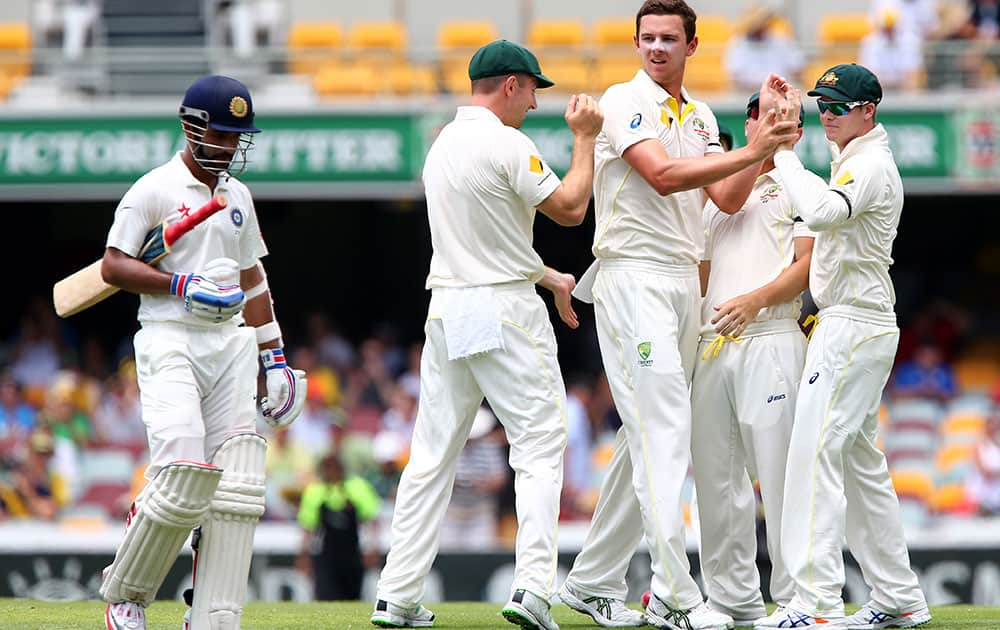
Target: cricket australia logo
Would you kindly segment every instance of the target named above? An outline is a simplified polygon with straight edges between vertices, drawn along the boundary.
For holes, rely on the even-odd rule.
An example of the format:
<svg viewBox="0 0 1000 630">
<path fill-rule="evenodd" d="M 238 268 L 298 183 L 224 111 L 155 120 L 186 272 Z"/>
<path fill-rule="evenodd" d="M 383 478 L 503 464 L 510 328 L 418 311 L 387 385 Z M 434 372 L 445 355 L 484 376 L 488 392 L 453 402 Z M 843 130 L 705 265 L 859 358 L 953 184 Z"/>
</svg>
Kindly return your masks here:
<svg viewBox="0 0 1000 630">
<path fill-rule="evenodd" d="M 760 200 L 762 204 L 766 204 L 770 201 L 779 197 L 779 194 L 782 189 L 781 185 L 777 184 L 772 184 L 765 189 L 760 196 Z"/>
<path fill-rule="evenodd" d="M 709 132 L 705 123 L 700 117 L 695 117 L 692 122 L 694 134 L 695 133 L 700 136 L 703 140 L 708 141 L 709 137 Z"/>
<path fill-rule="evenodd" d="M 652 365 L 653 361 L 649 358 L 651 355 L 651 341 L 645 341 L 638 343 L 637 348 L 639 359 L 639 366 L 648 367 Z"/>
</svg>

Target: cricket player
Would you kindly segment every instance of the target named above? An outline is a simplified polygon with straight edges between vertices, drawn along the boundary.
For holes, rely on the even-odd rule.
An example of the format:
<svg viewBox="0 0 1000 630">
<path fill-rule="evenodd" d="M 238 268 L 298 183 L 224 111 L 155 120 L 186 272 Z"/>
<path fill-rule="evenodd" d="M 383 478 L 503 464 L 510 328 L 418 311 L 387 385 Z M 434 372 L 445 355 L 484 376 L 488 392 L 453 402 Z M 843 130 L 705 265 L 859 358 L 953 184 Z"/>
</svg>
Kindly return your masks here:
<svg viewBox="0 0 1000 630">
<path fill-rule="evenodd" d="M 787 604 L 792 596 L 792 584 L 782 562 L 778 543 L 788 444 L 794 417 L 795 401 L 806 350 L 806 339 L 798 323 L 801 312 L 801 294 L 807 287 L 811 252 L 815 236 L 798 217 L 772 160 L 765 159 L 751 194 L 738 212 L 725 212 L 710 200 L 705 209 L 706 245 L 703 265 L 709 268 L 706 296 L 701 308 L 701 336 L 692 384 L 692 458 L 700 527 L 700 559 L 703 581 L 710 606 L 733 617 L 736 627 L 749 628 L 766 613 L 757 569 L 756 498 L 749 474 L 759 481 L 769 530 L 767 540 L 772 565 L 771 596 L 778 604 Z M 749 138 L 759 123 L 760 95 L 758 91 L 747 101 L 745 130 Z M 798 122 L 801 126 L 805 115 L 800 109 Z"/>
<path fill-rule="evenodd" d="M 545 268 L 531 244 L 535 208 L 561 225 L 578 225 L 585 216 L 592 185 L 594 143 L 603 119 L 594 99 L 583 94 L 571 97 L 564 116 L 575 138 L 571 166 L 561 183 L 530 139 L 518 130 L 528 111 L 536 107 L 535 90 L 554 85 L 542 72 L 534 55 L 518 44 L 500 39 L 477 50 L 468 67 L 473 90 L 470 105 L 459 108 L 454 120 L 444 127 L 430 149 L 423 170 L 433 251 L 426 287 L 432 290 L 422 357 L 419 405 L 409 461 L 401 477 L 393 516 L 391 546 L 378 585 L 372 623 L 384 627 L 431 627 L 435 616 L 421 605 L 424 581 L 438 549 L 439 533 L 454 481 L 457 460 L 484 396 L 505 428 L 515 480 L 517 519 L 516 564 L 511 597 L 502 612 L 506 619 L 525 628 L 557 630 L 549 606 L 557 563 L 556 535 L 566 440 L 565 397 L 553 330 L 534 283 L 552 288 L 567 277 Z M 569 292 L 561 290 L 563 314 Z"/>
<path fill-rule="evenodd" d="M 107 241 L 101 272 L 107 283 L 141 295 L 138 316 L 141 326 L 134 340 L 142 412 L 150 451 L 147 482 L 128 515 L 126 533 L 112 564 L 105 571 L 100 593 L 108 603 L 104 621 L 108 630 L 146 629 L 145 612 L 194 526 L 196 580 L 184 623 L 185 630 L 238 630 L 245 598 L 255 525 L 264 511 L 265 440 L 256 433 L 258 354 L 266 370 L 267 396 L 260 402 L 263 414 L 271 426 L 285 427 L 298 416 L 307 392 L 304 372 L 288 368 L 260 257 L 267 253 L 248 188 L 232 175 L 242 170 L 255 128 L 252 100 L 244 84 L 225 76 L 207 76 L 194 81 L 184 96 L 179 112 L 187 147 L 174 158 L 138 179 L 120 201 Z M 177 242 L 170 255 L 154 268 L 136 259 L 147 232 L 164 220 L 173 222 L 218 194 L 226 195 L 229 204 Z"/>
<path fill-rule="evenodd" d="M 884 127 L 877 122 L 877 108 L 883 93 L 877 77 L 862 65 L 848 64 L 833 66 L 819 77 L 809 95 L 815 96 L 833 156 L 829 184 L 805 169 L 787 144 L 773 159 L 798 215 L 817 235 L 810 270 L 810 289 L 819 309 L 819 321 L 809 344 L 796 407 L 788 457 L 781 528 L 781 553 L 795 586 L 791 603 L 755 623 L 757 628 L 794 627 L 907 628 L 926 623 L 932 619 L 910 563 L 899 515 L 899 506 L 883 453 L 876 446 L 877 411 L 894 359 L 899 336 L 894 310 L 895 292 L 888 271 L 903 202 L 903 188 Z M 872 590 L 871 600 L 856 614 L 844 617 L 842 540 L 846 540 Z M 799 107 L 800 92 L 791 88 L 786 112 Z"/>
<path fill-rule="evenodd" d="M 643 65 L 630 82 L 611 86 L 600 100 L 606 121 L 597 141 L 595 184 L 596 230 L 593 249 L 597 262 L 578 284 L 576 297 L 593 302 L 600 347 L 612 394 L 622 422 L 588 537 L 559 595 L 561 600 L 604 626 L 642 626 L 642 615 L 625 607 L 625 570 L 643 534 L 652 558 L 652 598 L 645 618 L 656 627 L 731 628 L 732 618 L 709 608 L 690 573 L 684 541 L 681 493 L 690 458 L 691 417 L 689 387 L 697 347 L 701 295 L 698 272 L 704 236 L 702 187 L 721 208 L 741 207 L 759 171 L 759 165 L 784 140 L 794 140 L 797 122 L 776 122 L 775 112 L 768 109 L 747 146 L 723 154 L 715 117 L 707 105 L 692 98 L 682 86 L 686 59 L 696 51 L 695 12 L 682 0 L 647 0 L 637 13 L 634 45 Z M 761 91 L 784 81 L 771 75 Z"/>
</svg>

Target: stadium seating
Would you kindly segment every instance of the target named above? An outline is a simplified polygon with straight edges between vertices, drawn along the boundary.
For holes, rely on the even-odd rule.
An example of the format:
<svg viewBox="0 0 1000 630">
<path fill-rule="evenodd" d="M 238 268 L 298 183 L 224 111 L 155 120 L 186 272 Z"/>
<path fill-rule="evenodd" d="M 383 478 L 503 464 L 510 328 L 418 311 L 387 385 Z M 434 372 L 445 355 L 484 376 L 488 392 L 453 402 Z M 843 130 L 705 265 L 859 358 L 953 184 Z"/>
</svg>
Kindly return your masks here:
<svg viewBox="0 0 1000 630">
<path fill-rule="evenodd" d="M 812 84 L 829 68 L 837 64 L 857 62 L 861 42 L 872 29 L 872 25 L 867 13 L 831 13 L 823 16 L 817 27 L 816 38 L 819 48 L 814 58 L 803 70 L 802 80 L 806 84 Z"/>
<path fill-rule="evenodd" d="M 468 66 L 470 58 L 478 48 L 499 38 L 499 34 L 494 24 L 487 20 L 470 21 L 450 20 L 441 24 L 437 34 L 438 57 L 440 63 L 443 85 L 448 92 L 455 94 L 468 94 L 470 90 L 468 72 Z"/>
<path fill-rule="evenodd" d="M 320 96 L 354 97 L 370 97 L 375 95 L 380 89 L 378 73 L 371 65 L 364 63 L 340 63 L 333 65 L 326 65 L 316 72 L 312 79 L 313 87 Z"/>
<path fill-rule="evenodd" d="M 290 26 L 288 38 L 288 68 L 290 73 L 307 75 L 312 74 L 318 68 L 335 64 L 340 58 L 340 49 L 343 43 L 343 34 L 341 26 L 338 22 L 330 21 L 316 21 L 314 22 L 297 22 Z"/>
<path fill-rule="evenodd" d="M 987 392 L 1000 380 L 1000 364 L 996 359 L 988 357 L 973 356 L 960 359 L 954 364 L 955 379 L 959 389 L 965 392 Z"/>
<path fill-rule="evenodd" d="M 590 63 L 585 54 L 584 41 L 584 25 L 581 20 L 573 19 L 563 20 L 537 20 L 528 27 L 527 46 L 538 56 L 543 73 L 554 81 L 553 90 L 572 93 L 590 90 Z"/>
<path fill-rule="evenodd" d="M 720 15 L 700 15 L 697 22 L 697 30 L 699 45 L 695 54 L 687 60 L 685 75 L 685 87 L 694 93 L 695 99 L 701 94 L 714 94 L 724 91 L 729 85 L 729 79 L 723 61 L 727 42 L 734 35 L 735 27 L 729 19 Z"/>
<path fill-rule="evenodd" d="M 12 22 L 10 23 L 0 23 L 0 100 L 5 99 L 13 89 L 23 78 L 31 73 L 32 66 L 31 62 L 32 36 L 28 23 Z"/>
</svg>

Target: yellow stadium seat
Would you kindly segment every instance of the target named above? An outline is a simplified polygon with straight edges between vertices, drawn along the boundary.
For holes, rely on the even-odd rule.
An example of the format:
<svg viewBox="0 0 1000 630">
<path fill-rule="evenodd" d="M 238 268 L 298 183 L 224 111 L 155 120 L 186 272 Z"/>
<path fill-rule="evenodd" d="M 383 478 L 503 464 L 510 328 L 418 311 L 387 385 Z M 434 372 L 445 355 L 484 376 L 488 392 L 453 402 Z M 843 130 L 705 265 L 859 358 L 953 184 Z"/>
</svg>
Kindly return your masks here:
<svg viewBox="0 0 1000 630">
<path fill-rule="evenodd" d="M 340 24 L 332 21 L 323 21 L 319 22 L 300 22 L 290 25 L 288 40 L 289 71 L 295 74 L 311 74 L 319 67 L 333 63 L 339 59 L 339 50 L 342 44 L 343 37 Z"/>
<path fill-rule="evenodd" d="M 958 434 L 970 434 L 970 437 L 978 438 L 984 432 L 986 424 L 986 417 L 978 413 L 970 412 L 960 412 L 948 416 L 941 425 L 940 431 L 946 438 Z"/>
<path fill-rule="evenodd" d="M 630 81 L 641 67 L 641 60 L 637 57 L 630 57 L 612 58 L 606 59 L 598 58 L 595 63 L 593 74 L 593 82 L 596 89 L 602 92 L 607 89 L 610 85 Z"/>
<path fill-rule="evenodd" d="M 897 494 L 901 497 L 911 497 L 919 499 L 926 502 L 930 500 L 934 489 L 934 485 L 930 475 L 922 471 L 909 470 L 905 471 L 895 471 L 891 473 L 891 478 Z"/>
<path fill-rule="evenodd" d="M 15 80 L 30 74 L 31 70 L 31 60 L 32 38 L 29 25 L 25 22 L 11 22 L 7 23 L 0 23 L 0 72 Z"/>
<path fill-rule="evenodd" d="M 317 72 L 313 78 L 313 85 L 316 92 L 322 96 L 371 96 L 379 92 L 379 82 L 378 75 L 369 64 L 342 63 L 324 67 Z"/>
<path fill-rule="evenodd" d="M 935 460 L 936 467 L 942 473 L 950 471 L 956 464 L 970 463 L 974 461 L 976 448 L 974 444 L 962 443 L 946 444 L 938 450 Z"/>
<path fill-rule="evenodd" d="M 401 58 L 405 56 L 407 41 L 406 29 L 401 22 L 390 20 L 386 21 L 359 21 L 354 24 L 349 32 L 348 42 L 355 53 L 363 60 L 373 56 L 395 58 Z"/>
<path fill-rule="evenodd" d="M 579 51 L 584 42 L 584 25 L 582 21 L 577 19 L 562 19 L 558 20 L 537 20 L 531 23 L 528 29 L 527 42 L 528 47 L 538 54 L 543 54 L 548 48 L 566 52 Z"/>
<path fill-rule="evenodd" d="M 466 95 L 470 93 L 470 82 L 468 76 L 468 65 L 472 56 L 477 49 L 500 38 L 496 28 L 492 22 L 484 20 L 472 21 L 463 21 L 453 20 L 442 23 L 437 32 L 437 43 L 443 83 L 449 93 Z"/>
<path fill-rule="evenodd" d="M 438 83 L 436 75 L 433 69 L 427 66 L 416 65 L 400 62 L 381 68 L 382 76 L 386 83 L 388 90 L 395 94 L 404 95 L 424 95 L 433 94 L 438 91 Z"/>
<path fill-rule="evenodd" d="M 696 24 L 696 32 L 699 42 L 699 46 L 706 44 L 720 44 L 724 45 L 734 34 L 735 28 L 732 22 L 727 18 L 721 15 L 705 15 L 698 17 Z"/>
<path fill-rule="evenodd" d="M 592 42 L 599 47 L 625 47 L 634 46 L 635 22 L 634 18 L 614 18 L 610 19 L 603 19 L 595 21 L 592 30 Z"/>
<path fill-rule="evenodd" d="M 555 85 L 550 90 L 565 93 L 576 93 L 589 91 L 593 86 L 590 76 L 590 66 L 587 62 L 577 59 L 558 58 L 541 60 L 541 68 L 543 73 L 553 81 Z"/>
<path fill-rule="evenodd" d="M 822 17 L 817 27 L 817 39 L 819 44 L 859 44 L 863 38 L 871 32 L 872 25 L 867 14 L 863 13 L 831 13 Z"/>
<path fill-rule="evenodd" d="M 794 29 L 789 19 L 784 16 L 775 16 L 771 23 L 771 30 L 776 34 L 789 38 L 794 37 Z"/>
<path fill-rule="evenodd" d="M 698 98 L 698 94 L 717 94 L 726 90 L 729 86 L 729 80 L 724 66 L 722 50 L 705 49 L 700 45 L 695 54 L 687 59 L 684 80 L 685 87 L 694 93 L 694 98 Z"/>
<path fill-rule="evenodd" d="M 954 365 L 955 377 L 959 390 L 964 392 L 983 391 L 990 391 L 1000 380 L 1000 366 L 995 359 L 984 357 L 971 357 L 958 360 Z"/>
<path fill-rule="evenodd" d="M 957 512 L 961 513 L 969 511 L 971 506 L 965 490 L 964 484 L 960 483 L 948 483 L 934 490 L 930 500 L 930 504 L 933 510 L 940 513 Z"/>
</svg>

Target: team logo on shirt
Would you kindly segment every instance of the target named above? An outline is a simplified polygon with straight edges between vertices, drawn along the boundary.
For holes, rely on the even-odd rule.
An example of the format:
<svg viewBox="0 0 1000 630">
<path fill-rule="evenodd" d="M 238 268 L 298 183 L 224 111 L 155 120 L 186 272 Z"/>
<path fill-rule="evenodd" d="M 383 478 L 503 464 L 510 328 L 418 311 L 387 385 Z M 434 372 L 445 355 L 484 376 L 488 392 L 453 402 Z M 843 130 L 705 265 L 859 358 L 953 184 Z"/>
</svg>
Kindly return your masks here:
<svg viewBox="0 0 1000 630">
<path fill-rule="evenodd" d="M 642 121 L 642 117 L 641 113 L 636 113 L 632 118 L 629 124 L 630 129 L 637 129 L 640 125 Z"/>
<path fill-rule="evenodd" d="M 236 227 L 241 227 L 244 221 L 243 214 L 239 208 L 234 208 L 230 214 L 231 219 L 233 223 Z"/>
<path fill-rule="evenodd" d="M 699 117 L 695 117 L 692 121 L 693 129 L 694 133 L 695 133 L 707 142 L 710 136 L 707 126 L 703 119 Z"/>
<path fill-rule="evenodd" d="M 760 201 L 762 204 L 766 204 L 770 201 L 779 197 L 779 194 L 782 189 L 781 184 L 772 184 L 765 189 L 760 196 Z"/>
<path fill-rule="evenodd" d="M 540 157 L 533 155 L 529 157 L 529 171 L 538 174 L 542 174 L 544 170 L 542 161 Z"/>
<path fill-rule="evenodd" d="M 645 341 L 639 343 L 637 346 L 637 350 L 639 357 L 639 365 L 643 367 L 647 367 L 652 365 L 653 361 L 649 358 L 651 354 L 651 341 Z"/>
</svg>

